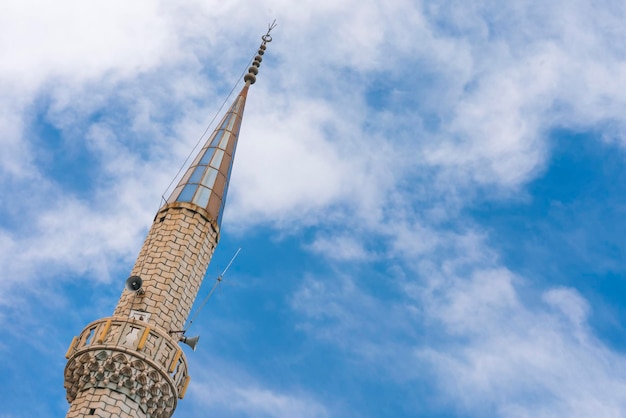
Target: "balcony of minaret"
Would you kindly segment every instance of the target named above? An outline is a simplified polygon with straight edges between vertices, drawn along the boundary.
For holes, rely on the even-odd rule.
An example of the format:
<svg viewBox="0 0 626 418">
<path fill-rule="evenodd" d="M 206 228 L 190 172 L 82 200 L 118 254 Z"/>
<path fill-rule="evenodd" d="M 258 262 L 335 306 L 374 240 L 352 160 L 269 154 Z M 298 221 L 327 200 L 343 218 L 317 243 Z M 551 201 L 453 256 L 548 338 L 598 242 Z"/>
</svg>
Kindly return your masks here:
<svg viewBox="0 0 626 418">
<path fill-rule="evenodd" d="M 177 399 L 183 399 L 189 380 L 186 359 L 175 338 L 159 329 L 151 327 L 141 319 L 111 317 L 98 320 L 89 324 L 79 336 L 74 338 L 66 356 L 69 360 L 65 369 L 65 386 L 67 399 L 77 411 L 76 416 L 83 416 L 80 412 L 81 402 L 74 402 L 83 394 L 95 393 L 97 389 L 108 389 L 124 395 L 137 406 L 137 411 L 153 417 L 169 417 L 173 412 L 177 404 Z M 84 404 L 89 409 L 95 409 L 96 403 L 85 400 Z"/>
</svg>

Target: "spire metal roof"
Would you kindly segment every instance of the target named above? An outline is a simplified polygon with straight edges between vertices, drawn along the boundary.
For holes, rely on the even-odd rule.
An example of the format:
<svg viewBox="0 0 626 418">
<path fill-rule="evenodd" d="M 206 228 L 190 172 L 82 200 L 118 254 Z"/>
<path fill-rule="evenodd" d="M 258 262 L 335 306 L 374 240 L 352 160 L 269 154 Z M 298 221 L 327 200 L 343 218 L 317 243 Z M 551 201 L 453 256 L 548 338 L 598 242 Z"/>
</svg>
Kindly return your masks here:
<svg viewBox="0 0 626 418">
<path fill-rule="evenodd" d="M 266 44 L 272 40 L 269 34 L 276 24 L 271 24 L 267 33 L 262 37 L 263 41 L 244 79 L 245 85 L 217 127 L 198 154 L 168 199 L 166 203 L 185 202 L 192 203 L 206 210 L 219 228 L 226 199 L 232 167 L 249 86 L 255 83 L 261 61 L 266 48 Z"/>
<path fill-rule="evenodd" d="M 198 154 L 168 199 L 168 203 L 179 202 L 188 202 L 193 203 L 207 210 L 210 216 L 220 225 L 231 172 L 249 84 L 246 84 L 218 126 Z"/>
</svg>

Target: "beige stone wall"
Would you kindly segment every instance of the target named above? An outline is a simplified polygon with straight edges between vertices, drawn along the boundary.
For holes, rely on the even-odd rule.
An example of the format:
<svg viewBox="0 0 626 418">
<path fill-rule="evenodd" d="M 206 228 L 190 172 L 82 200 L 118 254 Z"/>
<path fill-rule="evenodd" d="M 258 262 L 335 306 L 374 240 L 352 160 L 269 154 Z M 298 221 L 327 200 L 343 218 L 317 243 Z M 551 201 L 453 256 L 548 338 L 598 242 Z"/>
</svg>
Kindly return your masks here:
<svg viewBox="0 0 626 418">
<path fill-rule="evenodd" d="M 179 335 L 168 332 L 183 330 L 219 237 L 218 227 L 205 210 L 191 203 L 175 202 L 165 206 L 159 211 L 145 241 L 131 274 L 143 278 L 143 295 L 124 290 L 113 316 L 93 322 L 73 341 L 68 353 L 68 362 L 65 372 L 65 384 L 68 400 L 71 404 L 67 418 L 96 416 L 109 417 L 169 418 L 176 406 L 176 397 L 182 397 L 189 380 L 184 356 L 176 341 Z"/>
<path fill-rule="evenodd" d="M 124 417 L 147 418 L 147 416 L 141 409 L 138 403 L 131 401 L 125 394 L 116 392 L 106 388 L 90 388 L 81 392 L 72 403 L 68 412 L 66 418 L 90 417 L 111 418 Z"/>
<path fill-rule="evenodd" d="M 218 229 L 214 222 L 209 221 L 207 212 L 192 203 L 177 202 L 167 205 L 159 211 L 139 255 L 131 274 L 139 276 L 143 279 L 144 294 L 140 295 L 124 290 L 114 313 L 115 316 L 128 317 L 132 310 L 145 311 L 150 314 L 147 323 L 161 327 L 164 331 L 182 330 L 188 317 L 218 240 Z"/>
</svg>

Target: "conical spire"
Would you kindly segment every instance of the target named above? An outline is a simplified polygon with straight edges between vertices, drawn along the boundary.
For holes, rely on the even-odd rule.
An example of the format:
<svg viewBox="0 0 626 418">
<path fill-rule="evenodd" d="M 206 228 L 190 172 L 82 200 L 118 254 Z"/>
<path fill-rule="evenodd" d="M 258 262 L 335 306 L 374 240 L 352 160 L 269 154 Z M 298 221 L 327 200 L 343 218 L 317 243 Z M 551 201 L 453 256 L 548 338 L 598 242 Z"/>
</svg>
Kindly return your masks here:
<svg viewBox="0 0 626 418">
<path fill-rule="evenodd" d="M 193 203 L 207 211 L 211 219 L 220 225 L 231 172 L 249 84 L 246 84 L 216 129 L 207 141 L 168 199 L 167 203 L 180 202 L 188 202 Z"/>
<path fill-rule="evenodd" d="M 199 152 L 164 206 L 159 209 L 112 316 L 91 322 L 73 340 L 66 355 L 67 361 L 64 377 L 67 400 L 71 404 L 66 418 L 80 418 L 86 416 L 134 418 L 169 418 L 173 413 L 179 399 L 183 399 L 190 380 L 186 357 L 178 343 L 186 343 L 194 348 L 198 337 L 188 337 L 184 327 L 214 251 L 219 240 L 219 229 L 248 89 L 255 81 L 266 45 L 271 39 L 272 23 L 244 79 L 245 85 L 213 133 Z"/>
<path fill-rule="evenodd" d="M 214 221 L 219 228 L 226 198 L 232 167 L 249 86 L 255 83 L 258 72 L 267 43 L 271 41 L 270 31 L 276 26 L 274 22 L 269 28 L 267 34 L 262 37 L 263 41 L 247 73 L 244 77 L 245 85 L 218 126 L 198 154 L 168 199 L 166 203 L 183 202 L 192 203 L 206 210 L 211 221 Z"/>
</svg>

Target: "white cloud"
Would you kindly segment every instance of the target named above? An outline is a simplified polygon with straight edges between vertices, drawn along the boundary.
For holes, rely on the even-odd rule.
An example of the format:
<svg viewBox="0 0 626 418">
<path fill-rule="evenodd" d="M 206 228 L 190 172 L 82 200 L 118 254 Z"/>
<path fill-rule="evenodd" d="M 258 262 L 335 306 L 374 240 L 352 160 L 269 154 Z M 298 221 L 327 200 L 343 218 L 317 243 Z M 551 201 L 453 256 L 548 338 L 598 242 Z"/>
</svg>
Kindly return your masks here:
<svg viewBox="0 0 626 418">
<path fill-rule="evenodd" d="M 166 56 L 177 53 L 170 25 L 158 3 L 146 1 L 140 1 L 129 4 L 118 1 L 94 4 L 71 0 L 51 4 L 34 0 L 24 1 L 10 1 L 3 3 L 3 12 L 0 18 L 0 39 L 5 40 L 0 47 L 0 79 L 11 80 L 26 88 L 35 89 L 45 82 L 60 78 L 76 81 L 98 78 L 109 71 L 121 71 L 127 74 L 144 70 L 153 66 Z"/>
<path fill-rule="evenodd" d="M 266 97 L 264 108 L 247 114 L 237 153 L 228 210 L 235 223 L 252 225 L 264 221 L 289 221 L 296 220 L 305 224 L 317 224 L 320 220 L 336 216 L 330 208 L 338 204 L 346 204 L 355 209 L 370 208 L 375 212 L 385 195 L 380 186 L 389 182 L 390 174 L 385 166 L 390 163 L 381 157 L 386 157 L 384 143 L 376 149 L 367 149 L 352 153 L 357 141 L 367 141 L 367 135 L 359 126 L 361 115 L 353 110 L 338 115 L 327 102 L 303 101 L 291 98 L 285 103 Z M 272 101 L 278 101 L 278 105 L 272 105 Z M 346 114 L 355 118 L 346 118 Z"/>
<path fill-rule="evenodd" d="M 259 77 L 264 87 L 254 86 L 251 103 L 263 103 L 263 108 L 248 109 L 229 208 L 233 220 L 251 225 L 258 222 L 294 220 L 317 223 L 326 209 L 342 203 L 352 210 L 377 214 L 394 183 L 414 173 L 414 167 L 435 167 L 446 180 L 435 187 L 473 187 L 474 183 L 517 189 L 543 168 L 548 151 L 546 137 L 552 128 L 564 126 L 592 126 L 610 119 L 614 135 L 619 135 L 624 101 L 619 94 L 621 49 L 615 48 L 599 53 L 619 27 L 608 14 L 609 30 L 597 26 L 601 20 L 580 18 L 588 6 L 536 10 L 531 4 L 522 3 L 507 7 L 507 14 L 488 2 L 456 5 L 451 15 L 447 4 L 436 6 L 398 2 L 346 2 L 334 4 L 306 3 L 295 9 L 269 1 L 250 8 L 240 7 L 242 13 L 232 18 L 251 21 L 254 13 L 275 11 L 284 16 L 269 51 Z M 211 57 L 217 62 L 207 67 L 221 74 L 235 58 L 231 48 L 208 48 L 198 43 L 206 35 L 212 44 L 234 33 L 220 20 L 208 34 L 201 22 L 210 16 L 227 16 L 237 5 L 227 7 L 189 2 L 174 8 L 156 3 L 139 3 L 121 8 L 109 5 L 95 9 L 68 0 L 66 7 L 36 8 L 40 13 L 26 13 L 33 5 L 13 1 L 5 14 L 4 39 L 20 38 L 24 48 L 5 48 L 1 77 L 10 82 L 21 80 L 26 98 L 35 94 L 40 86 L 60 83 L 71 89 L 70 94 L 54 86 L 54 115 L 71 109 L 73 100 L 85 106 L 84 94 L 94 95 L 94 89 L 81 90 L 81 85 L 105 79 L 109 89 L 96 93 L 109 98 L 112 88 L 132 88 L 135 95 L 142 94 L 129 83 L 117 84 L 165 66 L 195 71 L 175 91 L 189 93 L 201 75 L 202 58 Z M 417 111 L 387 113 L 384 117 L 362 99 L 380 72 L 388 72 L 392 80 L 406 79 L 406 93 L 392 96 L 417 105 Z M 167 95 L 149 94 L 150 99 L 137 99 L 134 123 L 146 132 L 153 123 L 149 114 L 168 100 Z M 20 166 L 28 164 L 28 141 L 8 140 Z M 434 130 L 411 122 L 427 114 L 440 120 Z M 33 33 L 49 33 L 44 48 Z M 435 80 L 429 86 L 420 81 L 420 71 Z M 530 31 L 505 30 L 523 25 L 534 28 Z M 396 137 L 380 138 L 384 132 L 399 132 Z M 25 104 L 5 114 L 19 115 Z M 161 75 L 180 78 L 180 71 Z M 579 31 L 570 27 L 571 21 L 579 24 Z M 311 24 L 313 20 L 326 22 L 321 26 Z"/>
<path fill-rule="evenodd" d="M 617 92 L 626 81 L 620 74 L 625 55 L 623 50 L 611 48 L 620 17 L 592 7 L 590 3 L 578 2 L 574 8 L 555 4 L 539 11 L 531 3 L 517 2 L 516 4 L 492 9 L 490 3 L 482 3 L 479 15 L 474 4 L 458 4 L 458 15 L 467 16 L 461 23 L 468 34 L 457 42 L 470 42 L 473 71 L 466 79 L 465 90 L 452 105 L 454 110 L 442 131 L 442 144 L 432 143 L 427 152 L 428 160 L 456 174 L 455 182 L 472 181 L 515 188 L 533 178 L 542 167 L 547 156 L 546 138 L 554 128 L 587 129 L 602 125 L 608 120 L 621 120 L 625 101 Z M 440 17 L 448 8 L 442 8 L 433 15 Z"/>
<path fill-rule="evenodd" d="M 442 279 L 446 284 L 434 286 L 429 295 L 419 300 L 426 302 L 427 316 L 445 328 L 447 335 L 443 348 L 437 345 L 417 348 L 415 354 L 419 363 L 428 363 L 439 384 L 439 388 L 457 401 L 461 408 L 483 414 L 509 417 L 526 416 L 562 416 L 583 417 L 592 415 L 602 417 L 619 416 L 625 406 L 623 401 L 626 381 L 623 377 L 626 360 L 624 356 L 610 350 L 594 337 L 586 324 L 586 302 L 572 289 L 549 289 L 543 297 L 553 305 L 557 302 L 566 315 L 521 301 L 511 274 L 505 270 L 479 271 L 473 273 L 469 280 L 454 278 Z"/>
<path fill-rule="evenodd" d="M 21 135 L 24 123 L 24 117 L 21 111 L 24 108 L 23 99 L 16 98 L 15 100 L 5 98 L 0 100 L 0 133 L 0 145 L 4 151 L 0 155 L 0 180 L 5 176 L 23 177 L 27 176 L 32 163 L 30 154 L 31 148 L 28 143 L 22 140 Z M 19 97 L 19 91 L 3 88 L 4 92 L 9 92 L 8 97 Z M 2 82 L 0 84 L 0 88 L 2 88 Z"/>
<path fill-rule="evenodd" d="M 345 235 L 343 236 L 333 236 L 327 237 L 323 236 L 319 236 L 310 244 L 309 249 L 313 252 L 330 259 L 349 261 L 370 260 L 371 262 L 376 255 L 367 251 L 364 247 L 362 242 L 351 236 Z"/>
<path fill-rule="evenodd" d="M 587 321 L 590 309 L 588 302 L 580 296 L 577 292 L 567 288 L 553 288 L 543 294 L 543 298 L 546 303 L 562 312 L 565 317 L 569 320 L 574 328 L 584 326 Z"/>
<path fill-rule="evenodd" d="M 231 377 L 227 377 L 219 370 L 212 369 L 210 377 L 206 376 L 201 377 L 198 381 L 192 380 L 189 389 L 190 401 L 193 401 L 203 414 L 216 414 L 222 416 L 239 416 L 243 414 L 248 417 L 286 418 L 295 416 L 309 418 L 321 418 L 330 416 L 323 404 L 305 394 L 284 392 L 268 388 L 267 384 L 257 383 L 249 376 L 244 376 L 239 372 L 230 370 Z"/>
</svg>

